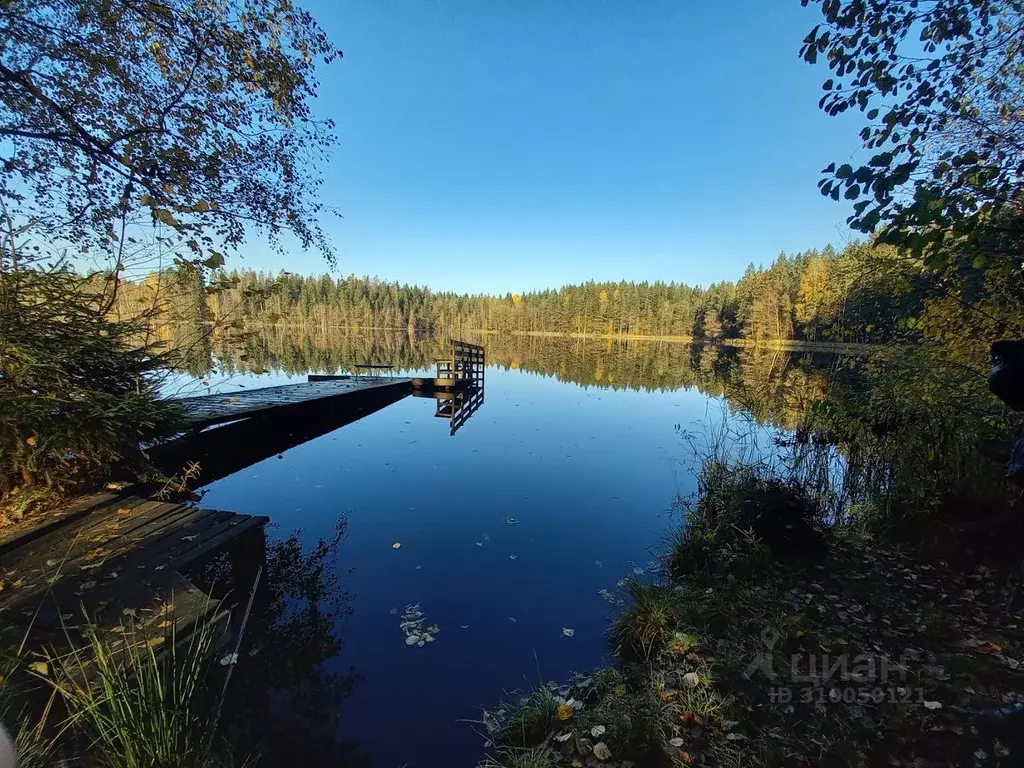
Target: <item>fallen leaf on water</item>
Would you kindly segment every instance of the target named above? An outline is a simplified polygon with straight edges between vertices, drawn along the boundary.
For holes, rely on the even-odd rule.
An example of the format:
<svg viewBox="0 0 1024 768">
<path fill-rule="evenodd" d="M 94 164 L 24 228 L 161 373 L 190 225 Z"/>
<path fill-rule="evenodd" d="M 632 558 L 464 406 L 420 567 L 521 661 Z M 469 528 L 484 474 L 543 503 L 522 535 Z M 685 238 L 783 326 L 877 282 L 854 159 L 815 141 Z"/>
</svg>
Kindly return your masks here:
<svg viewBox="0 0 1024 768">
<path fill-rule="evenodd" d="M 570 719 L 574 713 L 573 707 L 568 704 L 562 703 L 564 704 L 559 704 L 556 711 L 558 719 L 564 721 Z"/>
<path fill-rule="evenodd" d="M 562 634 L 567 637 L 573 637 L 574 633 L 574 629 L 568 628 L 563 628 L 562 630 Z"/>
<path fill-rule="evenodd" d="M 238 659 L 238 653 L 232 653 L 225 656 L 220 659 L 220 664 L 223 666 L 228 666 L 237 663 Z"/>
<path fill-rule="evenodd" d="M 611 752 L 608 746 L 603 742 L 598 742 L 593 747 L 593 752 L 594 756 L 603 761 L 611 758 Z"/>
<path fill-rule="evenodd" d="M 397 615 L 398 613 L 398 607 L 394 607 L 389 610 L 389 614 L 393 615 Z"/>
<path fill-rule="evenodd" d="M 514 617 L 510 617 L 512 616 L 508 617 L 508 621 L 513 624 L 517 622 L 517 619 Z"/>
<path fill-rule="evenodd" d="M 180 539 L 185 542 L 190 542 L 194 541 L 198 538 L 198 534 L 193 534 L 195 535 L 190 535 L 184 536 Z"/>
<path fill-rule="evenodd" d="M 392 545 L 393 550 L 394 549 L 398 549 L 402 547 L 401 543 L 396 541 Z"/>
<path fill-rule="evenodd" d="M 516 560 L 518 556 L 513 553 L 509 555 L 509 559 L 512 560 Z"/>
<path fill-rule="evenodd" d="M 468 625 L 460 625 L 460 628 L 462 629 L 466 629 L 470 626 Z"/>
<path fill-rule="evenodd" d="M 475 545 L 478 547 L 484 547 L 483 542 L 477 541 L 479 542 L 475 542 Z"/>
</svg>

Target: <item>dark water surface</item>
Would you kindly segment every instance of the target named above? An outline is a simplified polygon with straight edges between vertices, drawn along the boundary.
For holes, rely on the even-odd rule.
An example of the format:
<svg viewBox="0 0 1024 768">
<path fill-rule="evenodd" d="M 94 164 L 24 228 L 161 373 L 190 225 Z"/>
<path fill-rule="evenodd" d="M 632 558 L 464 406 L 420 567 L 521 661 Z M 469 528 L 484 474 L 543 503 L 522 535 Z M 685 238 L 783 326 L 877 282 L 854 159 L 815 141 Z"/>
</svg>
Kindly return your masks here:
<svg viewBox="0 0 1024 768">
<path fill-rule="evenodd" d="M 487 368 L 484 404 L 453 437 L 446 420 L 434 417 L 434 400 L 407 397 L 364 418 L 208 485 L 203 506 L 271 517 L 271 541 L 301 528 L 300 539 L 309 548 L 345 520 L 346 534 L 330 566 L 347 595 L 348 613 L 334 622 L 341 650 L 322 666 L 325 672 L 354 676 L 355 686 L 338 714 L 337 737 L 355 740 L 374 766 L 473 765 L 481 756 L 483 739 L 470 722 L 505 693 L 599 665 L 610 655 L 606 629 L 614 607 L 600 592 L 647 567 L 668 527 L 673 500 L 694 490 L 694 458 L 676 428 L 696 430 L 722 416 L 723 398 L 690 383 L 652 385 L 580 385 L 556 368 L 549 377 L 504 364 Z M 428 624 L 439 626 L 434 643 L 408 646 L 399 622 L 406 605 L 419 604 Z M 588 369 L 621 367 L 628 350 L 607 348 L 602 362 L 582 361 Z M 280 375 L 234 379 L 250 387 L 288 380 Z M 785 371 L 789 363 L 772 360 L 770 378 Z M 658 352 L 649 352 L 659 376 Z"/>
</svg>

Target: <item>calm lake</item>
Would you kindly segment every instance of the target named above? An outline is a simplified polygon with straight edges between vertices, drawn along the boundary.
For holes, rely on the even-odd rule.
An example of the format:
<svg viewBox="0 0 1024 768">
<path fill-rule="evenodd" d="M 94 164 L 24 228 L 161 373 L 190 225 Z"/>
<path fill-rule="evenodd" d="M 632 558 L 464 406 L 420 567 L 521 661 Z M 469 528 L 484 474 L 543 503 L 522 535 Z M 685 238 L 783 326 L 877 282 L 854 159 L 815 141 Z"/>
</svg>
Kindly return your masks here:
<svg viewBox="0 0 1024 768">
<path fill-rule="evenodd" d="M 489 339 L 484 403 L 453 436 L 447 419 L 436 418 L 434 399 L 406 397 L 349 424 L 204 486 L 203 506 L 271 517 L 270 539 L 277 542 L 295 532 L 307 551 L 342 527 L 343 535 L 325 562 L 339 589 L 323 612 L 335 644 L 315 662 L 316 673 L 342 685 L 320 712 L 351 764 L 382 766 L 472 765 L 482 754 L 481 712 L 507 693 L 599 665 L 610 653 L 606 631 L 619 581 L 647 570 L 670 524 L 675 501 L 695 491 L 696 456 L 683 431 L 700 435 L 732 412 L 731 423 L 750 416 L 764 441 L 793 422 L 803 405 L 824 389 L 837 358 L 648 342 L 617 342 L 505 337 Z M 304 380 L 306 372 L 345 372 L 357 363 L 393 363 L 396 375 L 412 372 L 432 375 L 431 363 L 442 341 L 326 335 L 319 338 L 272 336 L 250 341 L 246 348 L 212 350 L 219 372 L 202 378 L 218 392 Z M 407 645 L 402 615 L 409 605 L 418 605 L 425 625 L 438 627 L 430 643 Z M 196 383 L 184 391 L 206 391 Z"/>
</svg>

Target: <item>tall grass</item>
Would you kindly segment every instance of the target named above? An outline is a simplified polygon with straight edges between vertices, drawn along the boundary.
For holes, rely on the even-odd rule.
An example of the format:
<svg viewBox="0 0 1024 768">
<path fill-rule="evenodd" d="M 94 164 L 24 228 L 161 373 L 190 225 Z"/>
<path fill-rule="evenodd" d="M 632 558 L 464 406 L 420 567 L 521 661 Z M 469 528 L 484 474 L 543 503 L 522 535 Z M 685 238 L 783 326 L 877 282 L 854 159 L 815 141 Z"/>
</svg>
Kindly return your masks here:
<svg viewBox="0 0 1024 768">
<path fill-rule="evenodd" d="M 86 631 L 84 643 L 74 646 L 69 655 L 57 664 L 52 682 L 67 707 L 69 726 L 88 743 L 89 754 L 96 764 L 105 768 L 192 768 L 233 765 L 233 760 L 227 750 L 215 742 L 217 706 L 206 685 L 213 640 L 213 630 L 209 622 L 203 622 L 180 644 L 173 627 L 167 636 L 146 636 L 132 625 L 124 626 L 120 641 L 91 628 Z M 158 653 L 158 647 L 167 647 L 163 653 Z"/>
</svg>

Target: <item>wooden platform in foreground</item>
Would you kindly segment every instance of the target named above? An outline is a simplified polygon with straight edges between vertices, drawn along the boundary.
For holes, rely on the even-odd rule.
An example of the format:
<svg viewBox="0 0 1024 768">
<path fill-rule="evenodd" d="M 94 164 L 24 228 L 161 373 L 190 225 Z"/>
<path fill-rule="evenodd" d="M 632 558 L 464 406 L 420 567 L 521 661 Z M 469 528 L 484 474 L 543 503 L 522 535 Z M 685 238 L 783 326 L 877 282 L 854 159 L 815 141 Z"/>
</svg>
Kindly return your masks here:
<svg viewBox="0 0 1024 768">
<path fill-rule="evenodd" d="M 35 536 L 9 542 L 0 558 L 0 611 L 35 611 L 42 601 L 52 598 L 60 613 L 81 616 L 83 606 L 89 615 L 114 603 L 121 610 L 151 604 L 155 596 L 170 590 L 184 591 L 179 571 L 218 552 L 268 523 L 268 518 L 197 508 L 190 505 L 115 494 L 107 503 L 99 503 L 83 515 L 63 519 L 64 523 Z"/>
<path fill-rule="evenodd" d="M 411 379 L 388 378 L 361 376 L 345 376 L 277 386 L 244 391 L 185 398 L 178 401 L 185 408 L 185 426 L 190 429 L 199 429 L 214 425 L 316 403 L 323 403 L 344 398 L 357 399 L 360 393 L 391 391 L 411 391 Z"/>
</svg>

